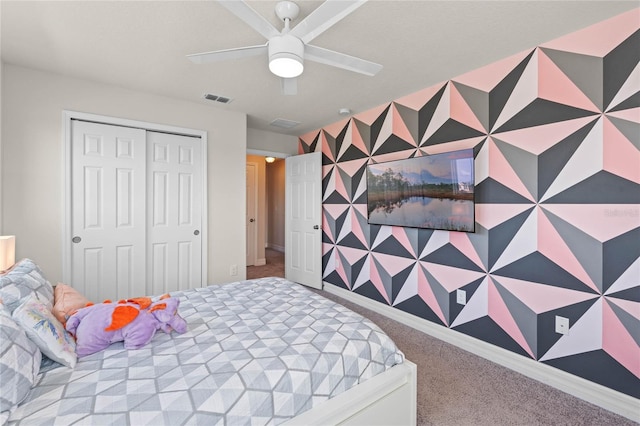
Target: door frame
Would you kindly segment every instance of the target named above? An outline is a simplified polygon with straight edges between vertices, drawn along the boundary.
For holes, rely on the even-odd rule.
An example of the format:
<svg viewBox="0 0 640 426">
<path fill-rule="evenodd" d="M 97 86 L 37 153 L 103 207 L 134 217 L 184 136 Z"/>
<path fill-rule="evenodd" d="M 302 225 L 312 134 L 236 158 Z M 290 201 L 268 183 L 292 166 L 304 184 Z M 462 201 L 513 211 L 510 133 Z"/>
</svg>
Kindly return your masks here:
<svg viewBox="0 0 640 426">
<path fill-rule="evenodd" d="M 208 281 L 208 211 L 207 166 L 208 162 L 207 145 L 207 132 L 205 131 L 161 124 L 121 118 L 68 110 L 62 110 L 62 126 L 63 132 L 62 136 L 64 149 L 63 168 L 64 177 L 63 190 L 64 203 L 63 208 L 62 257 L 62 272 L 63 282 L 71 282 L 71 249 L 72 223 L 71 219 L 72 205 L 71 153 L 72 137 L 71 124 L 72 120 L 80 120 L 124 127 L 132 127 L 152 131 L 197 137 L 201 138 L 202 144 L 201 166 L 202 170 L 202 213 L 201 236 L 202 245 L 201 250 L 202 261 L 201 266 L 202 282 L 205 286 Z"/>
<path fill-rule="evenodd" d="M 257 163 L 246 161 L 246 167 L 253 167 L 254 173 L 253 186 L 254 190 L 253 194 L 246 194 L 247 198 L 252 195 L 253 200 L 253 212 L 249 212 L 249 206 L 247 202 L 247 216 L 254 216 L 254 226 L 250 228 L 253 230 L 247 232 L 247 241 L 251 241 L 253 245 L 253 258 L 248 260 L 247 266 L 258 266 L 258 227 L 259 206 L 258 199 L 258 170 L 259 168 Z M 248 243 L 246 249 L 248 255 L 249 253 L 249 245 Z M 246 222 L 245 227 L 249 226 Z"/>
</svg>

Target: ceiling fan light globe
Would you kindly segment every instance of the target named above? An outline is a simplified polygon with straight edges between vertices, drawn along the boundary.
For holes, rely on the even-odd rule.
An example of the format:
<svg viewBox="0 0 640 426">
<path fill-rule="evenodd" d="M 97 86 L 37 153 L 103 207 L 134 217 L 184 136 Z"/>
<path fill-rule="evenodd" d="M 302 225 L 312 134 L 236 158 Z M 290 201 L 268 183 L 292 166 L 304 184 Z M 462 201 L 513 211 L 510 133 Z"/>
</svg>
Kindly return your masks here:
<svg viewBox="0 0 640 426">
<path fill-rule="evenodd" d="M 283 52 L 281 53 L 275 54 L 270 57 L 269 66 L 270 71 L 277 76 L 284 78 L 293 78 L 302 74 L 304 67 L 302 59 L 290 53 Z"/>
<path fill-rule="evenodd" d="M 299 76 L 303 71 L 304 67 L 303 63 L 304 53 L 304 44 L 300 39 L 288 34 L 275 36 L 270 39 L 268 43 L 269 63 L 269 68 L 272 73 L 280 77 L 287 78 L 293 78 Z"/>
</svg>

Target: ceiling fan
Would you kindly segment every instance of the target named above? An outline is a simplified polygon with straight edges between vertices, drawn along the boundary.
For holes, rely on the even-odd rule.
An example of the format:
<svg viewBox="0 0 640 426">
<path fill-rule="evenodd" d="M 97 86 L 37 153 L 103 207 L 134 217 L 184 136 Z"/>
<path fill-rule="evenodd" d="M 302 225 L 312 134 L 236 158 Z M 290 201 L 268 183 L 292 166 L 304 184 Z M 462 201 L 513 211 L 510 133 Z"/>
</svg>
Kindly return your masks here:
<svg viewBox="0 0 640 426">
<path fill-rule="evenodd" d="M 373 76 L 382 69 L 382 65 L 345 54 L 308 44 L 312 40 L 364 4 L 367 0 L 327 0 L 294 27 L 290 28 L 291 21 L 297 18 L 300 9 L 298 5 L 291 1 L 281 1 L 276 4 L 275 13 L 284 22 L 284 28 L 280 31 L 248 5 L 244 0 L 218 0 L 220 4 L 246 23 L 268 40 L 265 44 L 186 55 L 192 62 L 200 64 L 267 54 L 269 59 L 269 68 L 272 73 L 282 78 L 283 94 L 292 95 L 298 91 L 296 77 L 303 73 L 305 59 L 366 75 Z"/>
</svg>

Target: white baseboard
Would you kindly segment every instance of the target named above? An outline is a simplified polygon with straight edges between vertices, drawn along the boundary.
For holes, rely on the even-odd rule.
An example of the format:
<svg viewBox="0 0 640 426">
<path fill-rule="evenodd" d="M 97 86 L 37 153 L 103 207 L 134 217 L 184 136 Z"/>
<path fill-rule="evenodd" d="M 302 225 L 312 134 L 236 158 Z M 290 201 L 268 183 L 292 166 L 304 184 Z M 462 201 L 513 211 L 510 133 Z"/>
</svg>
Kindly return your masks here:
<svg viewBox="0 0 640 426">
<path fill-rule="evenodd" d="M 278 245 L 274 244 L 266 244 L 266 247 L 281 252 L 285 252 L 285 247 L 283 246 Z"/>
<path fill-rule="evenodd" d="M 256 259 L 254 266 L 261 266 L 266 265 L 266 258 L 258 258 L 260 259 Z"/>
<path fill-rule="evenodd" d="M 336 286 L 332 284 L 324 282 L 324 290 L 418 330 L 441 340 L 454 345 L 474 354 L 503 366 L 574 396 L 634 421 L 640 423 L 640 400 L 556 368 L 536 361 L 467 335 L 433 323 L 387 305 L 380 303 L 361 295 Z"/>
</svg>

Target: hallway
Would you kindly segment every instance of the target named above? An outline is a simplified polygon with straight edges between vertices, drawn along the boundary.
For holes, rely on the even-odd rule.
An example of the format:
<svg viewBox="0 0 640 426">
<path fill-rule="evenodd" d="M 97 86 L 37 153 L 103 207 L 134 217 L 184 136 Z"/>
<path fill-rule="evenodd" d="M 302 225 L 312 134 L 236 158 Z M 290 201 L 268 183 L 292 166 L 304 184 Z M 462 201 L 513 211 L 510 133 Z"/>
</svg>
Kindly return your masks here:
<svg viewBox="0 0 640 426">
<path fill-rule="evenodd" d="M 285 253 L 270 248 L 266 248 L 265 251 L 266 265 L 258 266 L 248 266 L 246 274 L 247 279 L 251 279 L 258 278 L 275 276 L 276 277 L 285 277 Z"/>
</svg>

